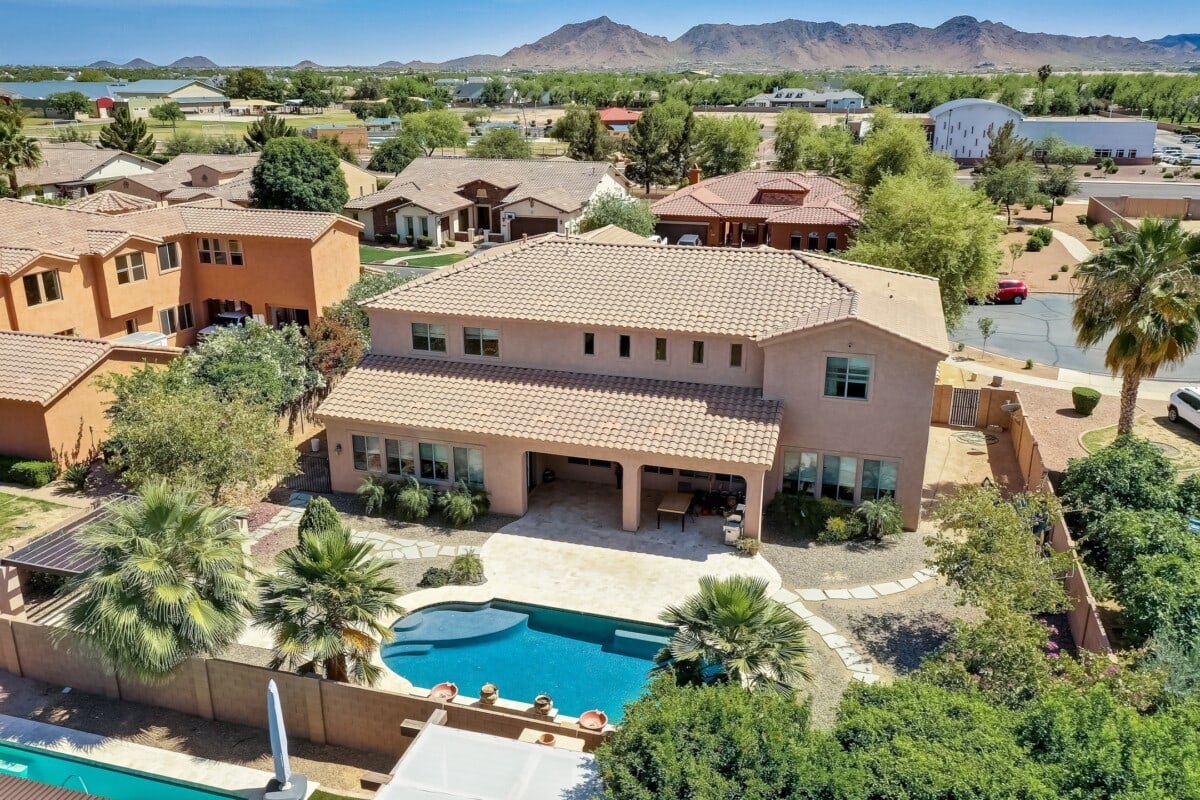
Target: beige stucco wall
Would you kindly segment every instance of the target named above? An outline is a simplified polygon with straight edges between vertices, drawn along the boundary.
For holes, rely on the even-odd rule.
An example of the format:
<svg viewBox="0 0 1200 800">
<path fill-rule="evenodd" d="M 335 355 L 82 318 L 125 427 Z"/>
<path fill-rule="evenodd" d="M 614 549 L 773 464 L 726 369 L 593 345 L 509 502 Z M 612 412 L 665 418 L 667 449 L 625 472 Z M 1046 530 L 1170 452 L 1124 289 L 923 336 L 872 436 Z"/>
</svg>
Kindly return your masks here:
<svg viewBox="0 0 1200 800">
<path fill-rule="evenodd" d="M 876 459 L 898 461 L 897 499 L 903 510 L 905 528 L 915 528 L 919 520 L 929 423 L 933 409 L 933 392 L 940 355 L 858 322 L 846 322 L 781 340 L 767 347 L 763 387 L 764 398 L 784 400 L 784 416 L 775 466 L 767 477 L 766 496 L 770 497 L 782 487 L 783 453 L 789 449 L 858 458 L 857 488 L 861 486 L 862 459 Z M 827 356 L 867 357 L 873 362 L 867 400 L 824 397 L 825 360 Z"/>
</svg>

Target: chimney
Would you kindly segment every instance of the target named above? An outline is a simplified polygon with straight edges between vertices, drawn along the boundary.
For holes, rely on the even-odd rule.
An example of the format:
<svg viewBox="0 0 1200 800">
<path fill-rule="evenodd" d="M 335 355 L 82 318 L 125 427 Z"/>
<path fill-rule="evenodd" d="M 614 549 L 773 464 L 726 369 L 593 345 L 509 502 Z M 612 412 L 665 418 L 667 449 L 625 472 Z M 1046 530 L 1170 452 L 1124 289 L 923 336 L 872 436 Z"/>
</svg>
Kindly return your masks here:
<svg viewBox="0 0 1200 800">
<path fill-rule="evenodd" d="M 702 176 L 702 169 L 697 165 L 693 165 L 688 171 L 688 179 L 689 185 L 694 185 L 698 183 Z"/>
</svg>

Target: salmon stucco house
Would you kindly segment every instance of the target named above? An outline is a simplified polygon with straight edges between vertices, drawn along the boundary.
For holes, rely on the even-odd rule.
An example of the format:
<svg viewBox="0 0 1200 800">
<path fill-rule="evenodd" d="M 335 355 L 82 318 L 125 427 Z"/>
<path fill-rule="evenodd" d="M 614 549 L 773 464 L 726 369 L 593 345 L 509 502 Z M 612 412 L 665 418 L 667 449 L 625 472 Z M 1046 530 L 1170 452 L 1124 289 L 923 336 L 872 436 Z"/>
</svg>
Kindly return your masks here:
<svg viewBox="0 0 1200 800">
<path fill-rule="evenodd" d="M 367 301 L 373 351 L 339 383 L 319 409 L 328 431 L 334 489 L 353 492 L 369 474 L 411 475 L 440 487 L 460 481 L 486 489 L 494 511 L 521 516 L 538 484 L 549 477 L 613 484 L 617 465 L 624 482 L 613 512 L 625 530 L 638 530 L 644 491 L 680 492 L 718 480 L 744 492 L 746 535 L 760 537 L 763 503 L 778 492 L 803 492 L 851 503 L 893 495 L 902 507 L 905 527 L 918 525 L 936 367 L 949 350 L 936 279 L 837 260 L 822 253 L 605 243 L 548 235 L 498 247 Z"/>
</svg>

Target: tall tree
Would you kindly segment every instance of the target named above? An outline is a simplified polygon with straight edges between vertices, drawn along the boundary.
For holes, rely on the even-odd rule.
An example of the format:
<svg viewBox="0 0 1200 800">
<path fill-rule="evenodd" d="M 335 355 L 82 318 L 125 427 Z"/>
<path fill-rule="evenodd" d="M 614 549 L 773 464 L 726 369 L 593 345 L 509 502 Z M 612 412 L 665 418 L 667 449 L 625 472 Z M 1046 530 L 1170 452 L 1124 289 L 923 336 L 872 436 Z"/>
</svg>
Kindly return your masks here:
<svg viewBox="0 0 1200 800">
<path fill-rule="evenodd" d="M 468 138 L 466 129 L 460 116 L 450 110 L 434 110 L 405 114 L 403 118 L 403 134 L 421 146 L 426 156 L 431 156 L 440 148 L 461 148 L 466 146 Z"/>
<path fill-rule="evenodd" d="M 67 119 L 75 119 L 76 115 L 85 111 L 92 107 L 92 103 L 85 94 L 76 90 L 71 91 L 54 93 L 47 96 L 46 101 L 48 106 Z"/>
<path fill-rule="evenodd" d="M 977 166 L 976 171 L 985 174 L 1003 168 L 1027 158 L 1033 148 L 1033 143 L 1016 135 L 1015 123 L 1009 119 L 999 129 L 989 126 L 986 134 L 989 140 L 988 155 L 981 160 Z"/>
<path fill-rule="evenodd" d="M 527 159 L 532 157 L 532 151 L 528 142 L 516 128 L 494 128 L 487 131 L 470 150 L 470 156 L 478 158 L 503 159 Z"/>
<path fill-rule="evenodd" d="M 312 70 L 301 70 L 290 74 L 289 78 L 294 96 L 302 101 L 303 106 L 314 109 L 325 109 L 341 96 L 336 94 L 333 80 Z"/>
<path fill-rule="evenodd" d="M 670 606 L 660 614 L 660 620 L 678 628 L 670 642 L 655 658 L 656 664 L 673 667 L 681 679 L 690 682 L 732 682 L 752 690 L 768 690 L 788 695 L 811 677 L 806 663 L 809 651 L 806 635 L 807 625 L 787 608 L 767 596 L 766 580 L 742 575 L 727 577 L 704 576 L 700 580 L 700 591 L 678 606 Z"/>
<path fill-rule="evenodd" d="M 648 194 L 652 184 L 674 185 L 683 179 L 691 162 L 694 117 L 691 107 L 679 100 L 667 100 L 650 106 L 631 127 L 629 141 L 624 150 L 628 163 L 626 174 L 629 179 L 644 186 Z"/>
<path fill-rule="evenodd" d="M 1050 220 L 1054 221 L 1055 208 L 1062 200 L 1078 191 L 1080 185 L 1071 166 L 1061 166 L 1045 170 L 1038 180 L 1038 192 L 1050 199 Z"/>
<path fill-rule="evenodd" d="M 580 223 L 580 230 L 585 232 L 597 229 L 611 224 L 637 234 L 648 237 L 653 234 L 657 220 L 647 202 L 617 192 L 608 192 L 601 195 L 589 203 Z"/>
<path fill-rule="evenodd" d="M 1029 161 L 1014 161 L 1001 167 L 991 169 L 979 175 L 976 179 L 975 185 L 992 201 L 1004 206 L 1008 224 L 1011 224 L 1011 206 L 1018 203 L 1030 201 L 1037 191 L 1037 177 L 1034 166 Z"/>
<path fill-rule="evenodd" d="M 774 147 L 776 156 L 776 169 L 783 171 L 794 171 L 803 169 L 806 144 L 816 133 L 816 126 L 810 113 L 796 110 L 787 110 L 780 113 L 777 118 L 775 127 L 776 135 Z"/>
<path fill-rule="evenodd" d="M 265 91 L 270 79 L 263 70 L 255 68 L 243 68 L 237 70 L 230 75 L 226 81 L 225 90 L 229 97 L 244 99 L 271 99 L 264 97 Z"/>
<path fill-rule="evenodd" d="M 405 612 L 394 602 L 401 590 L 397 582 L 386 573 L 396 562 L 374 556 L 372 544 L 352 541 L 349 528 L 340 528 L 302 534 L 299 544 L 282 552 L 276 559 L 274 572 L 260 580 L 260 600 L 254 622 L 271 629 L 274 635 L 272 667 L 288 666 L 301 672 L 319 672 L 332 681 L 375 684 L 384 670 L 373 662 L 381 641 L 391 641 L 392 629 L 380 619 L 400 616 Z"/>
<path fill-rule="evenodd" d="M 64 635 L 78 638 L 122 677 L 150 682 L 165 679 L 189 657 L 216 656 L 236 641 L 252 608 L 250 570 L 236 522 L 239 510 L 229 507 L 210 507 L 196 488 L 170 488 L 164 481 L 145 483 L 138 498 L 109 505 L 107 516 L 84 527 L 79 538 L 84 552 L 97 560 L 96 565 L 69 582 L 66 590 L 77 598 L 67 608 Z"/>
<path fill-rule="evenodd" d="M 261 150 L 268 141 L 277 138 L 298 136 L 298 133 L 294 127 L 288 125 L 281 117 L 271 114 L 266 114 L 248 126 L 244 135 L 244 141 L 251 150 Z"/>
<path fill-rule="evenodd" d="M 306 395 L 325 385 L 322 376 L 310 363 L 309 344 L 297 325 L 288 325 L 278 329 L 249 320 L 245 325 L 222 328 L 190 349 L 185 358 L 196 377 L 208 384 L 221 399 L 243 398 L 281 414 L 296 406 Z"/>
<path fill-rule="evenodd" d="M 921 175 L 888 175 L 872 192 L 864 205 L 863 222 L 847 255 L 849 259 L 939 278 L 945 320 L 952 328 L 960 322 L 964 313 L 963 297 L 968 293 L 982 298 L 993 291 L 1001 259 L 1000 241 L 1003 227 L 995 218 L 995 206 L 983 195 L 966 187 Z"/>
<path fill-rule="evenodd" d="M 758 148 L 761 142 L 760 125 L 756 120 L 745 116 L 737 115 L 728 119 L 720 119 L 713 117 L 703 117 L 696 121 L 693 136 L 695 158 L 706 176 L 712 176 L 736 173 L 749 169 L 756 157 Z"/>
<path fill-rule="evenodd" d="M 896 117 L 893 113 L 876 113 L 873 126 L 863 141 L 854 151 L 852 174 L 866 198 L 886 177 L 909 174 L 926 176 L 935 182 L 950 182 L 955 170 L 955 164 L 943 154 L 932 154 L 923 127 L 915 120 Z"/>
<path fill-rule="evenodd" d="M 1200 236 L 1186 233 L 1177 219 L 1145 219 L 1135 230 L 1117 229 L 1104 249 L 1076 269 L 1079 293 L 1075 301 L 1073 319 L 1078 344 L 1086 349 L 1112 337 L 1105 351 L 1105 365 L 1122 378 L 1118 434 L 1132 433 L 1140 381 L 1154 377 L 1162 366 L 1181 363 L 1196 350 L 1200 335 Z"/>
<path fill-rule="evenodd" d="M 305 211 L 341 212 L 349 198 L 349 189 L 338 158 L 331 149 L 315 141 L 301 137 L 283 137 L 270 140 L 263 146 L 262 155 L 251 174 L 251 203 L 252 207 Z"/>
<path fill-rule="evenodd" d="M 132 118 L 127 107 L 122 106 L 115 111 L 112 122 L 104 127 L 99 134 L 99 143 L 102 148 L 120 150 L 147 158 L 155 152 L 155 142 L 153 135 L 149 133 L 145 120 Z"/>
<path fill-rule="evenodd" d="M 0 168 L 7 177 L 9 190 L 13 196 L 18 194 L 20 187 L 18 176 L 18 170 L 33 169 L 42 163 L 41 148 L 35 140 L 27 136 L 18 128 L 12 125 L 0 123 Z"/>
<path fill-rule="evenodd" d="M 415 159 L 426 155 L 424 147 L 409 133 L 402 131 L 391 138 L 386 140 L 376 148 L 368 165 L 369 169 L 378 172 L 387 172 L 398 173 L 404 169 Z"/>
<path fill-rule="evenodd" d="M 174 131 L 177 127 L 177 122 L 185 118 L 179 103 L 173 101 L 169 101 L 153 107 L 150 111 L 151 117 L 163 123 L 170 123 Z"/>
<path fill-rule="evenodd" d="M 1036 74 L 1041 87 L 1045 88 L 1047 82 L 1053 73 L 1052 65 L 1047 64 L 1039 67 Z"/>
<path fill-rule="evenodd" d="M 1050 169 L 1053 165 L 1072 167 L 1085 163 L 1092 159 L 1094 152 L 1089 145 L 1075 145 L 1071 144 L 1057 134 L 1051 134 L 1034 144 L 1033 150 L 1037 158 L 1045 169 Z"/>
<path fill-rule="evenodd" d="M 603 124 L 597 111 L 589 106 L 572 105 L 566 111 L 552 127 L 548 135 L 567 144 L 567 155 L 575 160 L 594 161 L 605 161 L 616 149 L 617 145 Z"/>
</svg>

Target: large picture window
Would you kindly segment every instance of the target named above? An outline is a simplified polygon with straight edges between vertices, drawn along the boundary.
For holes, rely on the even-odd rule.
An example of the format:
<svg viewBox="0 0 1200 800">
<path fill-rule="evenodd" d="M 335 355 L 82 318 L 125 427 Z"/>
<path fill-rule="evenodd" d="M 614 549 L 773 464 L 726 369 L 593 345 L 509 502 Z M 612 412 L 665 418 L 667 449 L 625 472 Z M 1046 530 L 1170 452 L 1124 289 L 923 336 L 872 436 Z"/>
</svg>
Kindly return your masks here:
<svg viewBox="0 0 1200 800">
<path fill-rule="evenodd" d="M 863 466 L 861 500 L 872 500 L 895 497 L 898 473 L 898 463 L 891 461 L 864 459 Z"/>
<path fill-rule="evenodd" d="M 354 467 L 356 470 L 380 473 L 384 472 L 384 464 L 380 437 L 352 435 L 352 443 Z"/>
<path fill-rule="evenodd" d="M 389 439 L 385 439 L 385 448 L 387 472 L 393 475 L 415 475 L 414 446 L 412 442 Z"/>
<path fill-rule="evenodd" d="M 488 328 L 464 327 L 464 354 L 469 355 L 491 357 L 499 357 L 500 353 L 499 334 L 498 330 Z"/>
<path fill-rule="evenodd" d="M 867 399 L 870 376 L 870 360 L 862 358 L 827 357 L 824 393 L 826 397 L 834 397 L 856 399 Z"/>
<path fill-rule="evenodd" d="M 426 443 L 422 442 L 419 446 L 420 466 L 420 478 L 427 480 L 450 481 L 450 449 L 448 445 Z"/>
<path fill-rule="evenodd" d="M 446 352 L 447 346 L 447 334 L 445 325 L 424 323 L 412 323 L 413 350 L 429 352 Z"/>
<path fill-rule="evenodd" d="M 854 501 L 857 466 L 857 461 L 853 457 L 825 455 L 823 459 L 822 468 L 822 496 L 849 503 Z"/>
<path fill-rule="evenodd" d="M 23 283 L 27 304 L 32 307 L 43 303 L 55 301 L 61 299 L 61 288 L 58 271 L 47 271 L 40 273 L 24 276 Z"/>
<path fill-rule="evenodd" d="M 482 451 L 472 448 L 464 448 L 454 447 L 453 451 L 454 467 L 454 477 L 456 481 L 464 482 L 473 487 L 480 488 L 484 487 L 484 468 Z"/>
<path fill-rule="evenodd" d="M 816 452 L 785 451 L 784 458 L 784 470 L 782 492 L 790 493 L 812 494 L 817 477 L 817 470 L 818 456 Z"/>
</svg>

